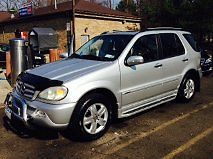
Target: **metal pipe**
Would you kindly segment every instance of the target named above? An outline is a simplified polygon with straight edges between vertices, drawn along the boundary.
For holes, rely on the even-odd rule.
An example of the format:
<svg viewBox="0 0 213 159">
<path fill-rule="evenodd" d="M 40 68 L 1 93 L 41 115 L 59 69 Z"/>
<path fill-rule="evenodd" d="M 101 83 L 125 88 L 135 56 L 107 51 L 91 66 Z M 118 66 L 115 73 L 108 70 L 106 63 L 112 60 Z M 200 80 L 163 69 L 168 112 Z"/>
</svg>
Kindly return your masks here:
<svg viewBox="0 0 213 159">
<path fill-rule="evenodd" d="M 72 37 L 72 41 L 73 45 L 72 43 L 73 47 L 72 45 L 73 49 L 72 47 L 73 51 L 75 51 L 75 7 L 76 3 L 75 5 L 75 0 L 72 0 L 72 24 L 71 22 L 72 26 L 71 31 Z"/>
<path fill-rule="evenodd" d="M 59 9 L 57 7 L 57 0 L 55 0 L 54 3 L 55 9 Z"/>
</svg>

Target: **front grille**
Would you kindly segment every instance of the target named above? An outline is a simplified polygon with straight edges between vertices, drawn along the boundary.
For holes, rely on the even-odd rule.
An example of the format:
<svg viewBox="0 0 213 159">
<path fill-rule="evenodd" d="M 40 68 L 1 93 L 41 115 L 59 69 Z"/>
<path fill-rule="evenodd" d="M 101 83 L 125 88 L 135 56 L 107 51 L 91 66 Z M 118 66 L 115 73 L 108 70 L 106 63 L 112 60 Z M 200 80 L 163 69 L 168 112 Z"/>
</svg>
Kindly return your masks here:
<svg viewBox="0 0 213 159">
<path fill-rule="evenodd" d="M 16 88 L 17 92 L 21 95 L 24 96 L 24 97 L 32 100 L 34 98 L 35 94 L 36 91 L 34 86 L 28 84 L 21 81 L 17 81 Z"/>
<path fill-rule="evenodd" d="M 11 108 L 14 113 L 22 117 L 23 117 L 23 105 L 18 99 L 14 98 L 12 100 L 12 107 Z"/>
</svg>

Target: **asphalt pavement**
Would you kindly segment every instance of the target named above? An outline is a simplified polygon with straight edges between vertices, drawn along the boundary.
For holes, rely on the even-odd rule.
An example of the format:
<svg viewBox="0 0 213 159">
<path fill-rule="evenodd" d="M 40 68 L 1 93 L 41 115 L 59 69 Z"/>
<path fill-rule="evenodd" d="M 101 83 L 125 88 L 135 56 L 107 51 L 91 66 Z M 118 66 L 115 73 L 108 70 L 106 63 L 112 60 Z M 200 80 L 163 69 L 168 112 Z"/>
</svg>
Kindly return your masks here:
<svg viewBox="0 0 213 159">
<path fill-rule="evenodd" d="M 60 132 L 41 130 L 35 132 L 27 131 L 20 125 L 11 128 L 4 119 L 4 111 L 3 106 L 1 103 L 0 116 L 0 158 L 3 159 L 26 159 L 24 158 L 35 159 L 41 158 L 50 159 L 54 158 L 67 159 L 71 158 L 74 159 L 128 159 L 156 159 L 160 158 L 169 159 L 173 158 L 178 159 L 213 159 L 213 78 L 211 74 L 210 76 L 202 78 L 201 92 L 196 94 L 193 100 L 186 104 L 178 103 L 174 101 L 161 105 L 155 108 L 126 119 L 117 122 L 113 124 L 108 132 L 100 139 L 90 142 L 78 142 L 67 138 Z M 4 99 L 4 94 L 0 96 Z"/>
</svg>

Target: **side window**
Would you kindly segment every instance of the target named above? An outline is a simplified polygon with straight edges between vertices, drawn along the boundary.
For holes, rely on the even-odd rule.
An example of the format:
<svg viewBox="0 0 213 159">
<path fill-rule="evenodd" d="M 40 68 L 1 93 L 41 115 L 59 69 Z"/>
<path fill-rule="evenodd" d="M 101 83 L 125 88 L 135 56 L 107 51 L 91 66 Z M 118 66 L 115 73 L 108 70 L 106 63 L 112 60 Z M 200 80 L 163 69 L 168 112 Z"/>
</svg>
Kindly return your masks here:
<svg viewBox="0 0 213 159">
<path fill-rule="evenodd" d="M 194 37 L 190 34 L 183 34 L 183 35 L 193 49 L 198 52 L 200 51 L 200 49 L 197 43 L 194 39 Z"/>
<path fill-rule="evenodd" d="M 137 40 L 135 44 L 133 46 L 131 50 L 131 55 L 134 56 L 142 56 L 144 58 L 144 62 L 149 62 L 154 61 L 158 59 L 158 52 L 157 41 L 156 37 L 158 37 L 154 34 L 150 35 L 147 35 L 143 36 Z"/>
<path fill-rule="evenodd" d="M 183 55 L 185 52 L 185 50 L 182 44 L 182 43 L 177 35 L 173 33 L 162 33 L 161 32 L 160 37 L 162 48 L 163 58 L 167 58 L 176 56 Z"/>
<path fill-rule="evenodd" d="M 174 34 L 170 33 L 162 33 L 164 34 L 160 34 L 160 36 L 162 47 L 163 57 L 166 58 L 172 57 L 176 55 L 177 50 L 176 46 L 176 42 Z"/>
<path fill-rule="evenodd" d="M 175 36 L 176 43 L 177 51 L 177 55 L 181 55 L 185 54 L 185 50 L 183 45 L 178 36 L 176 34 Z"/>
</svg>

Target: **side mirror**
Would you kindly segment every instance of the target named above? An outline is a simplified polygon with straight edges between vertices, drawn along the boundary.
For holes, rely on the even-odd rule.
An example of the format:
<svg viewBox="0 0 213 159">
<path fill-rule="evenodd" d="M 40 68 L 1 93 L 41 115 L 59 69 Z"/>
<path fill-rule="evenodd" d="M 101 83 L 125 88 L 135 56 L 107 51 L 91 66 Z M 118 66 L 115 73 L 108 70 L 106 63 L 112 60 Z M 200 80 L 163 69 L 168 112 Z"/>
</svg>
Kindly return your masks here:
<svg viewBox="0 0 213 159">
<path fill-rule="evenodd" d="M 130 56 L 127 60 L 127 65 L 130 66 L 136 65 L 144 63 L 144 60 L 142 56 Z"/>
</svg>

